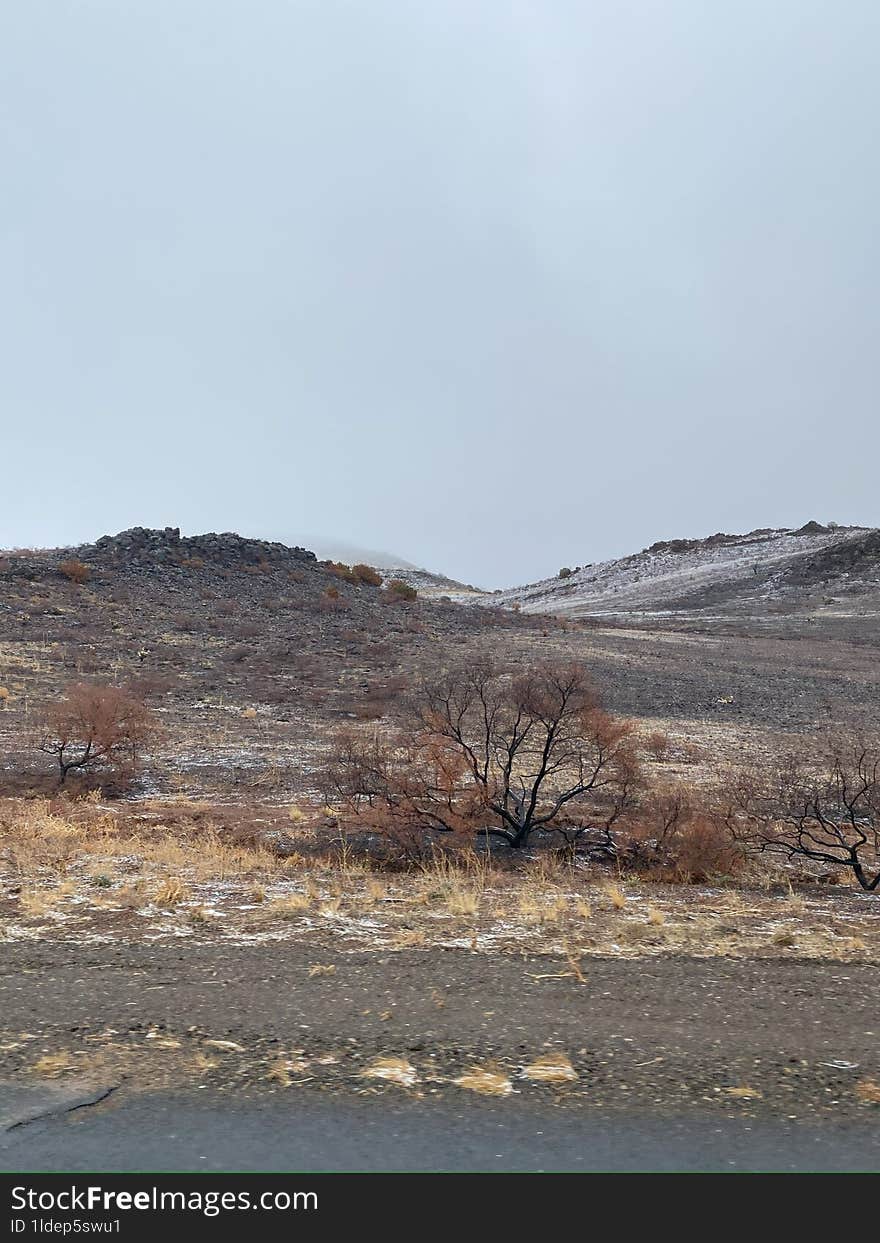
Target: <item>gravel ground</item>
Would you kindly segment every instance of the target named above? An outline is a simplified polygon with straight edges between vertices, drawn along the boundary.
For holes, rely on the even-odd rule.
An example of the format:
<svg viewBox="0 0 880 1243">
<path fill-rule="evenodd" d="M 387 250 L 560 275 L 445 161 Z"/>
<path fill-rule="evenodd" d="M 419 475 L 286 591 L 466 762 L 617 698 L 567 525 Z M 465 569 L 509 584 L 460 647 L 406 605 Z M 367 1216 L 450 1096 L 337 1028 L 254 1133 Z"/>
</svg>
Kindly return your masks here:
<svg viewBox="0 0 880 1243">
<path fill-rule="evenodd" d="M 724 1115 L 809 1119 L 850 1116 L 880 1123 L 880 1111 L 868 1098 L 880 1077 L 880 1021 L 872 965 L 805 961 L 668 958 L 590 959 L 580 982 L 555 960 L 435 949 L 380 954 L 345 951 L 329 938 L 325 943 L 230 946 L 9 944 L 0 946 L 0 1074 L 13 1082 L 84 1075 L 134 1091 L 197 1083 L 217 1092 L 284 1093 L 303 1087 L 339 1092 L 475 1099 L 453 1081 L 474 1065 L 491 1068 L 515 1098 L 545 1099 L 562 1108 L 673 1110 L 697 1106 Z M 576 1077 L 555 1086 L 523 1079 L 523 1067 L 548 1051 L 566 1054 Z M 414 1072 L 409 1088 L 363 1076 L 378 1057 L 397 1057 Z"/>
</svg>

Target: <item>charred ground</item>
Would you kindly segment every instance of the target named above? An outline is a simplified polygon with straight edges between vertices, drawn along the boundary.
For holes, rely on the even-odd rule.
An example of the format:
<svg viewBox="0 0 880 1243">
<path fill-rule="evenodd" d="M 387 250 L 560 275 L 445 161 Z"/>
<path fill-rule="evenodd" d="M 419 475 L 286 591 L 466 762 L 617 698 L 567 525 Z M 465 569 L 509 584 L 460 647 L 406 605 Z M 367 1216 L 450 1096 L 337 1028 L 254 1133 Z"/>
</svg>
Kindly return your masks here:
<svg viewBox="0 0 880 1243">
<path fill-rule="evenodd" d="M 291 793 L 307 788 L 328 732 L 341 723 L 394 718 L 402 694 L 426 668 L 490 655 L 516 666 L 558 658 L 585 660 L 608 709 L 670 731 L 675 759 L 691 773 L 695 757 L 736 753 L 745 742 L 766 750 L 781 737 L 815 729 L 828 719 L 872 720 L 880 687 L 879 630 L 868 617 L 829 618 L 818 626 L 802 615 L 757 619 L 681 614 L 673 618 L 577 619 L 531 615 L 506 607 L 466 606 L 435 598 L 408 600 L 381 586 L 350 579 L 306 550 L 227 534 L 181 537 L 177 530 L 132 530 L 74 549 L 10 552 L 0 556 L 0 685 L 9 692 L 0 715 L 1 771 L 31 783 L 48 769 L 29 743 L 27 722 L 34 709 L 79 679 L 132 686 L 160 716 L 166 733 L 142 792 L 251 797 L 255 789 Z M 823 558 L 869 555 L 861 539 L 824 550 Z"/>
</svg>

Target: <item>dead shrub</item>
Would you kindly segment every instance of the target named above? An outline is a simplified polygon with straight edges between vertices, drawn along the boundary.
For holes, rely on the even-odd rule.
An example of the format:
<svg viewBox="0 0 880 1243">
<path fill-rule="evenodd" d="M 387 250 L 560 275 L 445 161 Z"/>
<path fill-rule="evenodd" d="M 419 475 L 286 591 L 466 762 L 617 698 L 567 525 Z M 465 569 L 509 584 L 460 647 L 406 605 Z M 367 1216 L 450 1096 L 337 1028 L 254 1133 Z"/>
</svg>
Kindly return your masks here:
<svg viewBox="0 0 880 1243">
<path fill-rule="evenodd" d="M 630 810 L 640 785 L 629 723 L 617 721 L 599 708 L 592 685 L 581 664 L 542 665 L 526 672 L 473 664 L 439 672 L 424 683 L 411 702 L 410 726 L 398 734 L 365 737 L 345 731 L 338 735 L 322 778 L 327 800 L 344 807 L 352 823 L 396 841 L 409 855 L 441 833 L 453 840 L 493 840 L 521 850 L 534 833 L 557 835 L 565 847 L 599 858 L 616 857 L 616 826 Z"/>
<path fill-rule="evenodd" d="M 353 568 L 345 563 L 339 562 L 327 562 L 327 568 L 334 576 L 350 583 L 356 583 L 358 580 Z"/>
<path fill-rule="evenodd" d="M 39 750 L 55 758 L 58 765 L 59 783 L 63 785 L 71 773 L 89 775 L 103 769 L 116 779 L 126 780 L 134 774 L 144 748 L 158 733 L 157 723 L 150 710 L 130 692 L 120 687 L 83 683 L 71 685 L 62 699 L 44 709 L 37 720 L 36 727 Z"/>
<path fill-rule="evenodd" d="M 82 585 L 88 581 L 91 575 L 91 569 L 81 561 L 77 559 L 67 559 L 59 564 L 58 568 L 61 573 L 69 581 L 78 585 Z"/>
<path fill-rule="evenodd" d="M 850 873 L 865 892 L 880 892 L 880 738 L 841 733 L 820 741 L 814 755 L 788 754 L 766 765 L 741 770 L 727 793 L 727 825 L 746 849 L 792 859 L 805 859 Z"/>
<path fill-rule="evenodd" d="M 344 612 L 349 610 L 351 606 L 350 602 L 339 594 L 338 589 L 330 587 L 324 592 L 319 599 L 319 608 L 321 612 L 328 613 Z"/>
<path fill-rule="evenodd" d="M 646 749 L 655 761 L 662 762 L 669 758 L 670 742 L 668 735 L 663 731 L 657 730 L 648 734 L 644 741 Z"/>
<path fill-rule="evenodd" d="M 656 879 L 680 883 L 698 883 L 725 875 L 733 875 L 743 867 L 745 858 L 723 816 L 710 805 L 697 801 L 691 792 L 680 789 L 662 790 L 643 802 L 630 824 L 626 842 L 621 852 L 629 867 L 647 872 Z"/>
</svg>

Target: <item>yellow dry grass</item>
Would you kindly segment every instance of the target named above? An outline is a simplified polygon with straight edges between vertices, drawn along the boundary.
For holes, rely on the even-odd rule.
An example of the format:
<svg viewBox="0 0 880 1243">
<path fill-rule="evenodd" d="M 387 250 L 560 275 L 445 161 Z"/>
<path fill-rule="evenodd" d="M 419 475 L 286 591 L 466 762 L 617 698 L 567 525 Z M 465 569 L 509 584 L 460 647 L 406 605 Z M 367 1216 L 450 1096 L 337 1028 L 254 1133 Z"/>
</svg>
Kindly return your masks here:
<svg viewBox="0 0 880 1243">
<path fill-rule="evenodd" d="M 539 978 L 584 978 L 579 965 L 585 956 L 662 954 L 764 956 L 800 955 L 837 961 L 880 960 L 880 931 L 871 904 L 819 886 L 796 893 L 750 880 L 746 888 L 664 885 L 631 877 L 602 881 L 601 874 L 554 855 L 514 861 L 466 851 L 434 855 L 425 865 L 402 872 L 380 871 L 343 844 L 336 859 L 312 854 L 279 857 L 250 838 L 238 838 L 223 827 L 224 809 L 187 799 L 106 806 L 94 795 L 78 800 L 0 799 L 0 877 L 9 895 L 4 936 L 17 935 L 15 920 L 39 922 L 43 938 L 76 938 L 94 922 L 115 920 L 114 934 L 136 938 L 155 928 L 156 907 L 198 928 L 198 936 L 326 936 L 328 931 L 367 948 L 401 950 L 454 942 L 484 953 L 530 951 L 556 960 Z M 309 826 L 294 819 L 287 831 L 298 836 Z M 159 935 L 173 935 L 166 915 Z M 126 912 L 137 910 L 143 918 L 125 920 Z M 246 817 L 232 817 L 237 833 Z M 257 824 L 265 818 L 255 809 L 251 816 Z"/>
<path fill-rule="evenodd" d="M 258 914 L 259 922 L 271 922 L 277 920 L 290 920 L 300 917 L 312 907 L 312 899 L 306 894 L 296 893 L 263 902 Z"/>
<path fill-rule="evenodd" d="M 153 900 L 158 907 L 173 907 L 187 900 L 190 895 L 189 886 L 179 877 L 167 877 L 154 893 Z"/>
<path fill-rule="evenodd" d="M 31 1067 L 32 1072 L 46 1078 L 56 1078 L 76 1068 L 76 1063 L 73 1057 L 67 1051 L 60 1051 L 55 1053 L 48 1053 L 41 1056 Z"/>
<path fill-rule="evenodd" d="M 51 888 L 35 888 L 23 889 L 19 895 L 19 906 L 22 913 L 29 918 L 38 919 L 52 914 L 61 903 L 74 892 L 75 886 L 71 881 L 66 881 Z"/>
<path fill-rule="evenodd" d="M 604 885 L 604 892 L 613 909 L 618 910 L 623 910 L 626 906 L 627 899 L 625 894 L 620 886 L 616 884 L 611 883 Z"/>
<path fill-rule="evenodd" d="M 394 1057 L 385 1057 L 374 1060 L 362 1073 L 362 1078 L 375 1079 L 396 1084 L 402 1087 L 411 1088 L 415 1086 L 419 1077 L 416 1069 L 406 1058 Z"/>
<path fill-rule="evenodd" d="M 450 913 L 454 915 L 472 917 L 478 914 L 480 904 L 480 894 L 475 890 L 462 887 L 450 889 L 446 896 L 445 903 Z"/>
<path fill-rule="evenodd" d="M 558 1084 L 576 1081 L 578 1076 L 569 1058 L 564 1053 L 549 1053 L 537 1058 L 522 1069 L 522 1076 L 530 1081 L 542 1083 Z"/>
<path fill-rule="evenodd" d="M 514 1089 L 508 1075 L 492 1067 L 483 1067 L 475 1066 L 452 1082 L 464 1089 L 478 1094 L 499 1097 L 503 1097 L 511 1094 Z"/>
<path fill-rule="evenodd" d="M 863 1104 L 880 1105 L 880 1083 L 870 1078 L 866 1078 L 859 1081 L 855 1086 L 855 1093 L 857 1097 Z"/>
</svg>

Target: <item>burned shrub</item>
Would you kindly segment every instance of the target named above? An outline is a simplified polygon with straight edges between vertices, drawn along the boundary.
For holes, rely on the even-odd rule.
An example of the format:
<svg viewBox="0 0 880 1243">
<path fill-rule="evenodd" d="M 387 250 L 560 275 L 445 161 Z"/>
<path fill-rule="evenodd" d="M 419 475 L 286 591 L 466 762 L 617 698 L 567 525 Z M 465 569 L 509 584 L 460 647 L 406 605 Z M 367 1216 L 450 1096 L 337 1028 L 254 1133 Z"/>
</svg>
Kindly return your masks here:
<svg viewBox="0 0 880 1243">
<path fill-rule="evenodd" d="M 413 698 L 411 725 L 398 735 L 340 735 L 325 773 L 325 792 L 331 801 L 345 805 L 353 819 L 378 831 L 410 838 L 441 833 L 501 841 L 516 849 L 525 847 L 535 833 L 556 833 L 571 850 L 579 849 L 596 858 L 616 857 L 615 827 L 634 802 L 640 781 L 629 724 L 617 721 L 600 709 L 585 671 L 577 664 L 539 666 L 529 672 L 498 670 L 489 665 L 471 666 L 439 674 L 425 682 Z"/>
<path fill-rule="evenodd" d="M 53 756 L 58 766 L 59 784 L 64 784 L 71 773 L 90 775 L 103 770 L 117 779 L 128 779 L 134 774 L 144 749 L 159 734 L 155 717 L 141 700 L 120 687 L 83 683 L 71 685 L 62 699 L 44 709 L 37 721 L 38 746 L 43 753 Z"/>
</svg>

